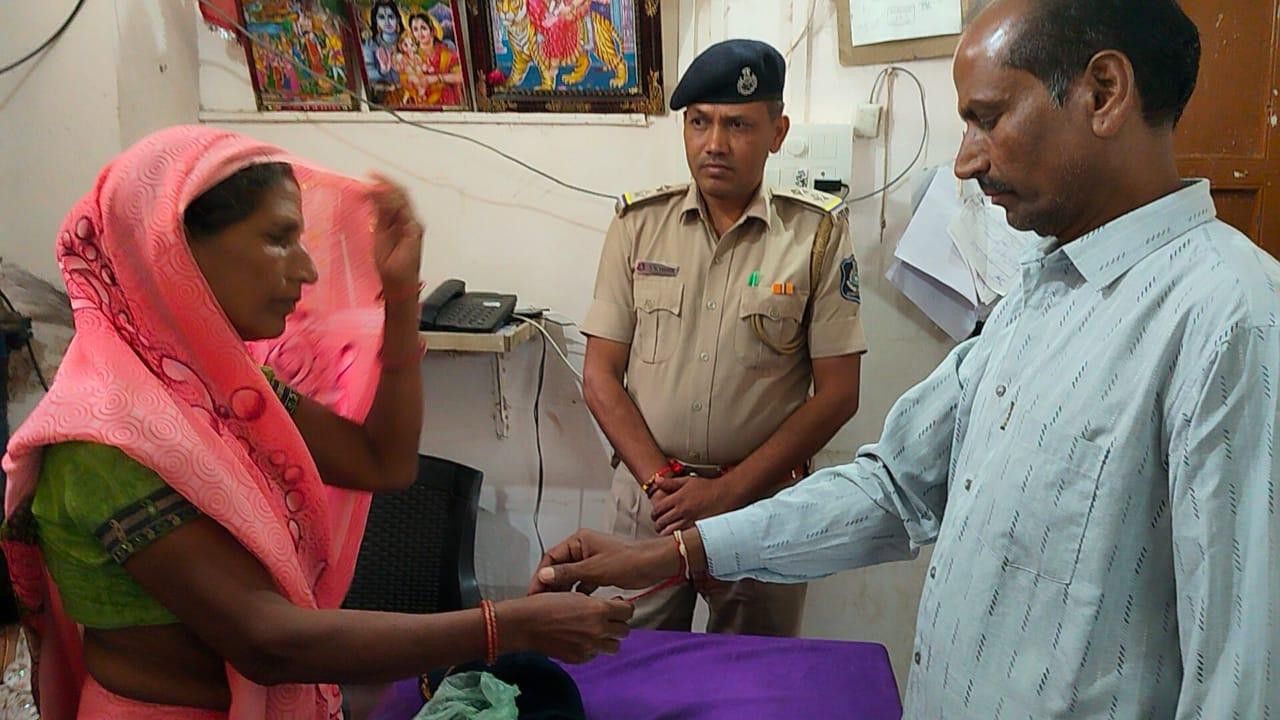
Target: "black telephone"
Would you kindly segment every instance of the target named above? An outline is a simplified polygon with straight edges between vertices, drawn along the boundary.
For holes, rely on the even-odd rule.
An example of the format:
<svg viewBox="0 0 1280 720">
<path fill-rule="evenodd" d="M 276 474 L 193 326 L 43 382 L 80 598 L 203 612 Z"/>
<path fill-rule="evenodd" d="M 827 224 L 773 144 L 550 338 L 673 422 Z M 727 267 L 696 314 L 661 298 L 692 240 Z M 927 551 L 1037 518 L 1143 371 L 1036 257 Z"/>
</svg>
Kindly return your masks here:
<svg viewBox="0 0 1280 720">
<path fill-rule="evenodd" d="M 420 330 L 484 333 L 495 332 L 511 320 L 517 301 L 517 295 L 480 292 L 467 292 L 465 282 L 457 279 L 451 279 L 442 283 L 430 293 L 423 304 L 420 321 Z"/>
</svg>

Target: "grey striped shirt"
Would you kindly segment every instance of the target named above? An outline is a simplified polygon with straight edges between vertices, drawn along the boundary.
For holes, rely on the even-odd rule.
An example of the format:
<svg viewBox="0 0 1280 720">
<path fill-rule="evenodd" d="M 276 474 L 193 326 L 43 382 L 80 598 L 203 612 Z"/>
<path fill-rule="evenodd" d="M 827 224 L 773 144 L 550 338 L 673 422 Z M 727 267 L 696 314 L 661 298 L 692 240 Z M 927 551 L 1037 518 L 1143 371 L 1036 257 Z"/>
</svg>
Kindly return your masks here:
<svg viewBox="0 0 1280 720">
<path fill-rule="evenodd" d="M 929 377 L 895 403 L 878 443 L 862 448 L 853 463 L 823 471 L 774 498 L 699 524 L 713 574 L 721 579 L 807 580 L 845 569 L 913 556 L 919 545 L 937 543 L 922 596 L 906 705 L 911 718 L 1280 718 L 1280 525 L 1277 521 L 1276 421 L 1280 358 L 1280 265 L 1235 230 L 1217 220 L 1207 181 L 1198 181 L 1058 249 L 1047 241 L 1024 258 L 1021 284 L 997 307 L 981 337 L 959 345 Z"/>
</svg>

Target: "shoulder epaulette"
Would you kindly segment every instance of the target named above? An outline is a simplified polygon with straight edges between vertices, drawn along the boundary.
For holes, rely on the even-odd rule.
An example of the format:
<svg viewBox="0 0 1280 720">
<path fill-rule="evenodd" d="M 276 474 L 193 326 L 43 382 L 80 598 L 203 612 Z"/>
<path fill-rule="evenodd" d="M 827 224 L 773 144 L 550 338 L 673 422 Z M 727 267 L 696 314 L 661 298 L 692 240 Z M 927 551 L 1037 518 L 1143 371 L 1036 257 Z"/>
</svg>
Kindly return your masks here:
<svg viewBox="0 0 1280 720">
<path fill-rule="evenodd" d="M 616 213 L 621 216 L 630 209 L 657 199 L 671 196 L 678 193 L 682 194 L 688 191 L 688 184 L 680 184 L 678 185 L 665 185 L 652 189 L 625 193 L 618 197 L 616 208 Z"/>
<path fill-rule="evenodd" d="M 819 191 L 801 187 L 787 187 L 773 190 L 772 195 L 776 197 L 800 203 L 822 213 L 834 215 L 840 212 L 846 205 L 845 201 L 840 197 Z"/>
</svg>

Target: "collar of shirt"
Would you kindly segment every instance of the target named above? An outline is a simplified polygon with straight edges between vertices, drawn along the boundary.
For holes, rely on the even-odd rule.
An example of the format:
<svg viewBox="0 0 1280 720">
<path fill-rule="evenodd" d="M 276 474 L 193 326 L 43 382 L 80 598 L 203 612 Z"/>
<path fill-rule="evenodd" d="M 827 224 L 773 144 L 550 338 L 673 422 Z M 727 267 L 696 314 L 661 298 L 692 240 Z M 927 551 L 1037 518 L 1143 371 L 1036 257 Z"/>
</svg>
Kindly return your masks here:
<svg viewBox="0 0 1280 720">
<path fill-rule="evenodd" d="M 755 218 L 761 221 L 767 229 L 772 229 L 772 218 L 771 193 L 763 182 L 757 188 L 753 197 L 742 216 L 732 227 L 736 228 L 751 218 Z M 687 221 L 694 212 L 710 225 L 710 219 L 696 182 L 691 182 L 681 208 L 681 217 Z"/>
<path fill-rule="evenodd" d="M 1055 238 L 1046 238 L 1030 247 L 1022 259 L 1024 267 L 1061 254 L 1088 284 L 1101 288 L 1108 286 L 1153 252 L 1198 226 L 1216 218 L 1216 209 L 1210 193 L 1210 181 L 1201 179 L 1185 181 L 1182 189 L 1134 210 L 1059 248 Z"/>
</svg>

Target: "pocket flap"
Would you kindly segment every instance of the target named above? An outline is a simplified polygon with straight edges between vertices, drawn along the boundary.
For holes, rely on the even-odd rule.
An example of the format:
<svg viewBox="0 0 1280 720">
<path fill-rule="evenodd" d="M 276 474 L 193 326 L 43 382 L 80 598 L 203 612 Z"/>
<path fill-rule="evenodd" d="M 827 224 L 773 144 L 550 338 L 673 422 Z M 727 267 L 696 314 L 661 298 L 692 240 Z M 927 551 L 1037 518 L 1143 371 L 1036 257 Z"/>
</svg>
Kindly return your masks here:
<svg viewBox="0 0 1280 720">
<path fill-rule="evenodd" d="M 645 312 L 665 311 L 679 316 L 681 312 L 684 284 L 678 280 L 667 278 L 645 278 L 636 280 L 634 291 L 635 306 L 637 310 Z"/>
</svg>

